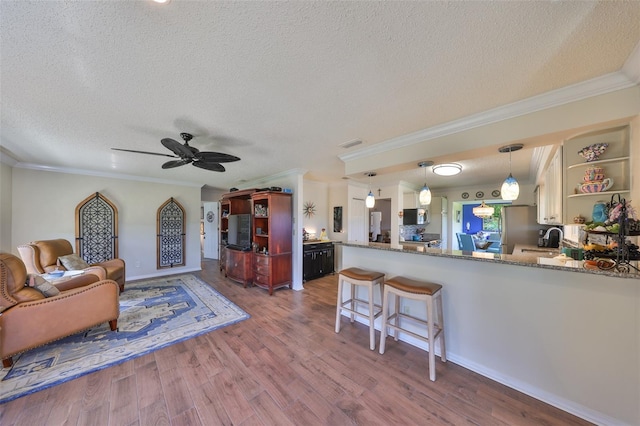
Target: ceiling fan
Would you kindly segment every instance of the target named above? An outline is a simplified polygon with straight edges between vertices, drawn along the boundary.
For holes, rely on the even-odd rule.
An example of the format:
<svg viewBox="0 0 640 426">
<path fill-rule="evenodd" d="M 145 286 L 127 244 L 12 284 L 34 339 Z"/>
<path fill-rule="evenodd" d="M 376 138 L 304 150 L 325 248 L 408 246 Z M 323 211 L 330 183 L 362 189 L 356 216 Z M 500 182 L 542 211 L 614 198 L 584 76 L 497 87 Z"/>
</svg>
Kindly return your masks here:
<svg viewBox="0 0 640 426">
<path fill-rule="evenodd" d="M 214 152 L 201 152 L 196 148 L 189 145 L 189 141 L 193 138 L 193 135 L 186 133 L 180 133 L 181 138 L 184 140 L 184 144 L 169 138 L 165 138 L 161 140 L 162 145 L 174 153 L 175 155 L 166 154 L 135 150 L 115 148 L 111 148 L 114 150 L 137 153 L 179 158 L 179 160 L 172 160 L 167 162 L 162 165 L 162 169 L 168 169 L 190 164 L 203 169 L 220 172 L 224 172 L 225 168 L 220 163 L 239 161 L 240 158 L 229 154 Z"/>
</svg>

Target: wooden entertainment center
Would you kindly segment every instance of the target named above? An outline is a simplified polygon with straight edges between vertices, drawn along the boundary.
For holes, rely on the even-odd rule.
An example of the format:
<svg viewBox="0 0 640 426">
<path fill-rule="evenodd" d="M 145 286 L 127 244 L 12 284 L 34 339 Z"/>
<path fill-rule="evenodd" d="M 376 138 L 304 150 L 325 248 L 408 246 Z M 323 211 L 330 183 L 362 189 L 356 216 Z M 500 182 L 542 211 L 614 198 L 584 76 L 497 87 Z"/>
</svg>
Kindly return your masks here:
<svg viewBox="0 0 640 426">
<path fill-rule="evenodd" d="M 292 202 L 290 193 L 252 189 L 225 193 L 220 201 L 221 211 L 220 242 L 220 267 L 228 278 L 240 282 L 246 287 L 251 284 L 267 289 L 272 296 L 274 289 L 286 286 L 292 287 Z M 232 246 L 227 245 L 235 237 L 229 234 L 229 217 L 236 215 L 250 215 L 251 229 L 250 245 Z"/>
</svg>

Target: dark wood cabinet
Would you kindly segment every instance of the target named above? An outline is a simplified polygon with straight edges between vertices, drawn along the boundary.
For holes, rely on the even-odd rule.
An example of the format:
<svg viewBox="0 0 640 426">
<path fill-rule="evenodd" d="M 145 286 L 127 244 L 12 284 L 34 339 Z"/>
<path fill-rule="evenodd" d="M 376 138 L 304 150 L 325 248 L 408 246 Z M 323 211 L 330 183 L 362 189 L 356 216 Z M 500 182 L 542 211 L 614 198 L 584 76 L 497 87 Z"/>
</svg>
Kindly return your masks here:
<svg viewBox="0 0 640 426">
<path fill-rule="evenodd" d="M 273 290 L 285 286 L 291 287 L 292 283 L 292 207 L 291 194 L 279 192 L 261 191 L 252 194 L 253 208 L 252 225 L 254 253 L 254 284 L 269 290 L 269 294 L 273 295 Z"/>
<path fill-rule="evenodd" d="M 229 239 L 229 215 L 246 214 L 251 213 L 251 194 L 256 190 L 245 190 L 224 194 L 220 202 L 220 260 L 219 264 L 220 270 L 225 270 L 227 265 L 226 260 L 226 249 Z M 238 275 L 237 273 L 233 275 Z"/>
<path fill-rule="evenodd" d="M 253 282 L 253 269 L 252 265 L 253 261 L 253 253 L 249 251 L 240 251 L 227 248 L 226 250 L 225 271 L 225 275 L 229 278 L 242 283 L 245 288 Z"/>
<path fill-rule="evenodd" d="M 321 277 L 330 273 L 334 273 L 334 247 L 332 242 L 319 242 L 317 243 L 308 243 L 303 245 L 303 281 L 305 281 Z"/>
</svg>

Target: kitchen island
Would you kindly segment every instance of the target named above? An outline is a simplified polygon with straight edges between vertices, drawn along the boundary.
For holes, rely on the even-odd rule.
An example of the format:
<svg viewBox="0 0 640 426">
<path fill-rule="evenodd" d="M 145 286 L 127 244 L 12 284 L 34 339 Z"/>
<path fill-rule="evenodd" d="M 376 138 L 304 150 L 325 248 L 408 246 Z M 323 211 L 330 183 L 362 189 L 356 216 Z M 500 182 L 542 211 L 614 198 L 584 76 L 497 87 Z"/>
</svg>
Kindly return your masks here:
<svg viewBox="0 0 640 426">
<path fill-rule="evenodd" d="M 340 244 L 341 268 L 358 267 L 380 271 L 390 277 L 400 275 L 418 279 L 427 279 L 443 285 L 444 317 L 448 359 L 456 363 L 597 424 L 640 424 L 640 283 L 638 274 L 583 269 L 580 262 L 554 262 L 553 256 L 541 256 L 537 253 L 523 256 L 426 248 L 418 246 L 347 242 Z M 425 316 L 424 306 L 408 300 L 400 309 L 415 316 Z M 400 339 L 424 349 L 427 345 L 405 335 Z"/>
</svg>

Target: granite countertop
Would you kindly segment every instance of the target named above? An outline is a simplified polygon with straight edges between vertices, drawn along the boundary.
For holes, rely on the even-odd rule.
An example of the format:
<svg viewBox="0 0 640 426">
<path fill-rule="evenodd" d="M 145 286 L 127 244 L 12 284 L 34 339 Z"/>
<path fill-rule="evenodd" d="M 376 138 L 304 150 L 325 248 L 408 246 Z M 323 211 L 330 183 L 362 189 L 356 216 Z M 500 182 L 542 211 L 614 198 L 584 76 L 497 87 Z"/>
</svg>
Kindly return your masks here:
<svg viewBox="0 0 640 426">
<path fill-rule="evenodd" d="M 365 242 L 339 242 L 334 243 L 350 247 L 399 252 L 417 255 L 422 255 L 453 258 L 465 260 L 479 261 L 558 270 L 563 271 L 596 274 L 615 277 L 636 279 L 640 278 L 640 274 L 631 267 L 629 272 L 620 272 L 616 270 L 586 269 L 583 265 L 583 261 L 574 260 L 569 257 L 557 257 L 557 248 L 547 252 L 525 251 L 520 250 L 521 254 L 500 254 L 476 251 L 472 252 L 466 251 L 425 247 L 424 243 L 420 244 L 396 244 Z"/>
</svg>

